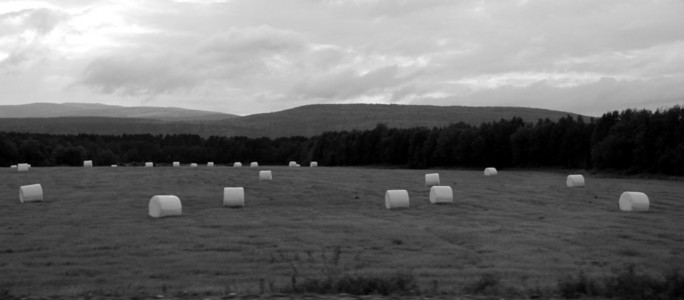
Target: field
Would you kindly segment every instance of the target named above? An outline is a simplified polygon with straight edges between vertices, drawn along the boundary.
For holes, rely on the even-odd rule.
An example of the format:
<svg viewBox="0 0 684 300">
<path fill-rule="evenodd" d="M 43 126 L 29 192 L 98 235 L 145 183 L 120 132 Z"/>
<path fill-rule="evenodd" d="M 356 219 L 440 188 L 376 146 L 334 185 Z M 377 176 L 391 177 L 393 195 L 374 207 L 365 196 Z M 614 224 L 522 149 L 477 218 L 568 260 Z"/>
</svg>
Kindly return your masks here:
<svg viewBox="0 0 684 300">
<path fill-rule="evenodd" d="M 191 168 L 154 167 L 32 168 L 30 173 L 18 173 L 8 168 L 0 171 L 0 290 L 14 294 L 45 295 L 75 295 L 93 291 L 109 293 L 176 293 L 182 291 L 217 293 L 269 293 L 291 287 L 292 282 L 345 274 L 352 276 L 389 276 L 408 273 L 415 278 L 422 292 L 460 293 L 483 278 L 498 278 L 498 285 L 523 292 L 556 287 L 558 280 L 581 271 L 588 275 L 605 275 L 632 263 L 641 272 L 657 275 L 684 262 L 684 184 L 678 181 L 592 177 L 585 174 L 587 188 L 565 188 L 565 173 L 545 172 L 500 171 L 498 176 L 484 177 L 481 171 L 341 168 L 311 168 L 259 167 L 273 170 L 273 182 L 258 182 L 256 168 L 206 167 Z M 154 219 L 147 215 L 147 203 L 153 195 L 174 194 L 182 200 L 184 216 Z M 454 190 L 454 205 L 431 205 L 428 200 L 429 189 L 424 186 L 424 174 L 439 171 L 442 185 L 451 185 Z M 642 191 L 650 197 L 651 208 L 648 212 L 628 213 L 618 211 L 618 196 L 624 191 Z M 384 207 L 384 192 L 389 189 L 408 189 L 412 207 L 389 211 Z M 222 208 L 222 187 L 241 186 L 246 190 L 245 208 Z M 42 183 L 46 202 L 19 204 L 19 185 Z"/>
</svg>

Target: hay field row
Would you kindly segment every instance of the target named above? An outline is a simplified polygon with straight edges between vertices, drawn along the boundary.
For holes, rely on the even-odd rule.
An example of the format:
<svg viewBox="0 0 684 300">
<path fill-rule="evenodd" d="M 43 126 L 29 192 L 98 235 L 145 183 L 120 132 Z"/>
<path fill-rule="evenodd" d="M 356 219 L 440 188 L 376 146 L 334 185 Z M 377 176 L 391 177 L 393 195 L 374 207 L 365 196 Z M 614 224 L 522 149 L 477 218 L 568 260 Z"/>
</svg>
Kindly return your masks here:
<svg viewBox="0 0 684 300">
<path fill-rule="evenodd" d="M 565 188 L 565 173 L 501 171 L 498 176 L 484 177 L 482 171 L 259 167 L 273 170 L 273 181 L 258 182 L 256 168 L 186 168 L 99 167 L 93 168 L 32 168 L 28 174 L 6 169 L 0 173 L 0 289 L 16 294 L 45 295 L 71 295 L 93 290 L 156 293 L 186 290 L 249 293 L 274 290 L 289 285 L 293 278 L 301 280 L 334 274 L 393 274 L 400 272 L 413 274 L 422 289 L 456 293 L 485 274 L 499 275 L 505 284 L 522 290 L 555 285 L 558 279 L 581 270 L 588 274 L 605 274 L 632 262 L 639 270 L 656 274 L 684 263 L 684 185 L 675 181 L 586 177 L 587 188 Z M 162 194 L 177 195 L 183 202 L 183 216 L 152 220 L 146 212 L 150 197 Z M 428 188 L 424 187 L 424 174 L 439 171 L 442 185 L 451 185 L 454 191 L 454 205 L 430 205 Z M 650 196 L 651 206 L 649 212 L 627 213 L 618 211 L 618 196 L 624 191 L 640 191 Z M 409 209 L 387 211 L 384 206 L 384 192 L 389 189 L 408 189 L 411 203 Z M 246 207 L 235 209 L 221 207 L 223 187 L 244 186 Z M 42 183 L 46 202 L 20 204 L 18 198 L 19 185 Z"/>
</svg>

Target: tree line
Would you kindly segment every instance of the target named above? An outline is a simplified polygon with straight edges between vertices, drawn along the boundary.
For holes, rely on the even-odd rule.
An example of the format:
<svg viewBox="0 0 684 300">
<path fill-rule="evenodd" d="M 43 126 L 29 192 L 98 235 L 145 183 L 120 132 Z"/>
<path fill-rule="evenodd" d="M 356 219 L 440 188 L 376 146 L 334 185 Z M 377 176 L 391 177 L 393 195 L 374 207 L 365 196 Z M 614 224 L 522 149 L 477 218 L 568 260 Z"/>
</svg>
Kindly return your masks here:
<svg viewBox="0 0 684 300">
<path fill-rule="evenodd" d="M 390 166 L 414 168 L 447 167 L 479 168 L 489 166 L 500 168 L 519 168 L 542 167 L 605 170 L 629 173 L 655 173 L 671 175 L 684 175 L 684 110 L 681 106 L 654 111 L 646 110 L 628 110 L 605 113 L 601 117 L 588 120 L 578 117 L 567 116 L 556 121 L 540 120 L 535 123 L 527 123 L 520 118 L 484 123 L 478 126 L 469 125 L 462 122 L 439 128 L 389 128 L 381 123 L 371 130 L 327 132 L 313 137 L 254 138 L 213 136 L 206 138 L 190 134 L 157 135 L 147 134 L 121 135 L 96 135 L 92 134 L 60 135 L 8 132 L 0 132 L 0 164 L 7 165 L 25 162 L 37 166 L 81 166 L 84 160 L 93 160 L 96 165 L 139 165 L 146 161 L 165 163 L 179 161 L 183 163 L 212 161 L 218 164 L 231 164 L 236 161 L 275 165 L 284 164 L 293 160 L 303 163 L 315 161 L 324 166 Z"/>
</svg>

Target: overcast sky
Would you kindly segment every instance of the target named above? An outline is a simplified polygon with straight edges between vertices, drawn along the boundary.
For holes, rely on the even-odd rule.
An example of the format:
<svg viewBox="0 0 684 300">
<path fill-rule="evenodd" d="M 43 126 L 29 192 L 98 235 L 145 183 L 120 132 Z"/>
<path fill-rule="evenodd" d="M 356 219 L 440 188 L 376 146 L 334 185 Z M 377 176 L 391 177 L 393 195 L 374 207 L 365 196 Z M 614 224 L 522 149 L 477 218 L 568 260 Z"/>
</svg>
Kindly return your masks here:
<svg viewBox="0 0 684 300">
<path fill-rule="evenodd" d="M 522 106 L 554 109 L 592 115 L 629 108 L 655 109 L 684 103 L 684 0 L 547 0 L 493 1 L 443 0 L 115 0 L 0 1 L 0 104 L 19 104 L 37 102 L 87 102 L 129 106 L 169 106 L 225 112 L 242 115 L 280 110 L 313 103 L 380 103 L 487 106 Z"/>
</svg>

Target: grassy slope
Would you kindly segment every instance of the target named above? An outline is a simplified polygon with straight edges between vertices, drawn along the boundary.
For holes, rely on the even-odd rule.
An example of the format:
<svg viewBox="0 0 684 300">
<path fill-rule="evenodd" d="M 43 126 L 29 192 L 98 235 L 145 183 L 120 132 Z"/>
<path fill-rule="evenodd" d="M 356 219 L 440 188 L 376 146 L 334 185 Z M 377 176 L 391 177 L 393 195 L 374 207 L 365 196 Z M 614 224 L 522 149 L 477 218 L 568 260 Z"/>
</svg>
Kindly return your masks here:
<svg viewBox="0 0 684 300">
<path fill-rule="evenodd" d="M 425 290 L 437 281 L 441 291 L 456 291 L 486 273 L 502 275 L 505 284 L 521 289 L 552 285 L 563 276 L 583 270 L 590 275 L 610 273 L 611 269 L 632 262 L 645 272 L 659 272 L 684 263 L 684 201 L 684 184 L 671 181 L 599 178 L 587 177 L 588 188 L 566 189 L 564 174 L 544 172 L 500 172 L 498 177 L 484 177 L 480 171 L 439 170 L 443 184 L 454 187 L 455 205 L 430 205 L 423 182 L 426 171 L 343 168 L 258 168 L 274 170 L 273 182 L 258 182 L 256 168 L 126 168 L 33 168 L 30 173 L 18 174 L 8 168 L 0 171 L 0 288 L 19 294 L 73 294 L 91 290 L 162 293 L 165 285 L 170 291 L 193 290 L 258 292 L 260 279 L 266 285 L 287 286 L 295 269 L 299 278 L 321 277 L 336 247 L 341 247 L 340 262 L 328 269 L 354 274 L 412 272 Z M 147 215 L 148 200 L 155 194 L 175 194 L 182 199 L 184 216 L 152 220 Z M 647 213 L 625 213 L 617 211 L 617 197 L 626 189 L 648 193 L 653 208 Z M 384 191 L 399 188 L 410 190 L 411 209 L 388 212 L 384 207 Z M 246 207 L 239 209 L 221 208 L 222 188 L 226 186 L 244 186 L 246 191 Z M 19 185 L 42 183 L 47 203 L 20 204 L 17 197 Z"/>
</svg>

